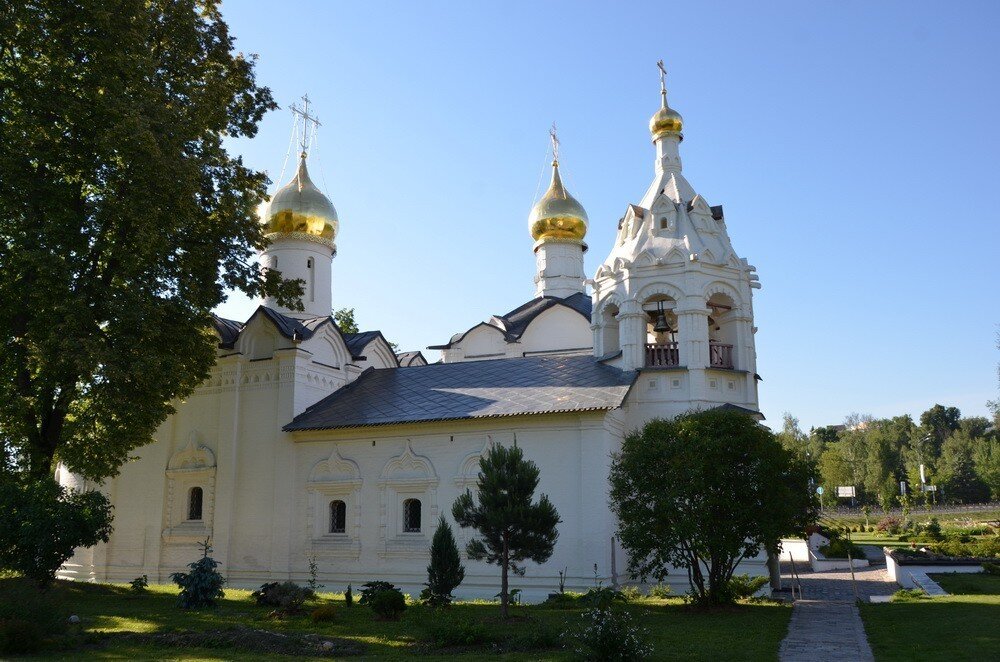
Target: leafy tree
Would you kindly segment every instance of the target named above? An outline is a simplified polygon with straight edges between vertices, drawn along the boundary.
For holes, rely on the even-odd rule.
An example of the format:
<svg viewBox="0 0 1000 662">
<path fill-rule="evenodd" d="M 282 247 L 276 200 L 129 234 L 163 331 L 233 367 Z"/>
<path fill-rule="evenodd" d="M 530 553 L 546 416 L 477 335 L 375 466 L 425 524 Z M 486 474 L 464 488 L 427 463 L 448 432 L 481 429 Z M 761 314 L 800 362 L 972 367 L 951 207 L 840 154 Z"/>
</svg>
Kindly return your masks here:
<svg viewBox="0 0 1000 662">
<path fill-rule="evenodd" d="M 266 271 L 263 280 L 253 257 L 266 242 L 254 210 L 265 195 L 266 176 L 249 169 L 223 147 L 224 138 L 253 137 L 263 113 L 275 107 L 269 89 L 256 85 L 253 60 L 233 52 L 233 40 L 214 0 L 34 0 L 0 5 L 0 344 L 0 432 L 20 454 L 19 468 L 37 479 L 51 475 L 57 458 L 77 473 L 94 480 L 114 475 L 133 449 L 149 442 L 155 429 L 173 410 L 171 401 L 188 395 L 205 378 L 214 361 L 216 340 L 210 330 L 211 312 L 233 287 L 253 297 L 267 290 L 288 306 L 298 304 L 302 282 L 282 280 L 278 271 Z"/>
<path fill-rule="evenodd" d="M 0 476 L 0 558 L 0 569 L 21 573 L 43 585 L 52 580 L 56 572 L 72 555 L 75 548 L 91 546 L 99 542 L 107 542 L 111 531 L 111 507 L 105 495 L 95 491 L 79 492 L 67 490 L 50 477 L 32 480 L 10 475 Z"/>
<path fill-rule="evenodd" d="M 974 454 L 975 471 L 980 480 L 987 486 L 993 500 L 1000 500 L 1000 438 L 995 437 L 983 440 L 976 448 Z"/>
<path fill-rule="evenodd" d="M 836 488 L 839 486 L 854 485 L 851 467 L 843 453 L 844 444 L 837 442 L 827 446 L 820 457 L 818 466 L 825 494 L 836 495 Z"/>
<path fill-rule="evenodd" d="M 939 404 L 935 405 L 921 414 L 920 423 L 925 432 L 930 434 L 934 445 L 933 452 L 935 456 L 939 455 L 944 442 L 951 433 L 958 429 L 961 416 L 960 410 L 955 407 L 946 407 Z"/>
<path fill-rule="evenodd" d="M 957 431 L 943 443 L 940 466 L 940 481 L 944 490 L 944 498 L 950 502 L 973 503 L 988 500 L 990 492 L 988 485 L 977 474 L 975 466 L 975 455 L 979 440 L 971 439 L 965 431 Z"/>
<path fill-rule="evenodd" d="M 776 434 L 776 438 L 782 445 L 787 450 L 791 451 L 803 456 L 806 456 L 808 450 L 807 445 L 808 437 L 804 434 L 799 425 L 799 420 L 788 412 L 784 412 L 783 417 L 783 424 L 782 431 Z"/>
<path fill-rule="evenodd" d="M 509 448 L 494 446 L 480 462 L 476 498 L 468 490 L 455 501 L 452 511 L 454 519 L 462 528 L 471 527 L 481 536 L 470 541 L 466 550 L 469 558 L 501 566 L 501 612 L 503 619 L 509 616 L 509 594 L 508 571 L 523 577 L 526 569 L 518 564 L 526 559 L 541 564 L 550 558 L 558 537 L 557 525 L 561 522 L 556 509 L 544 493 L 533 503 L 534 494 L 539 482 L 539 471 L 534 462 L 524 459 L 522 449 L 516 446 Z"/>
<path fill-rule="evenodd" d="M 359 328 L 355 318 L 355 313 L 354 308 L 343 308 L 333 311 L 332 315 L 338 327 L 342 333 L 349 334 L 359 333 Z"/>
<path fill-rule="evenodd" d="M 736 568 L 744 558 L 757 555 L 762 549 L 776 555 L 781 537 L 800 532 L 816 520 L 818 508 L 809 486 L 814 473 L 809 462 L 783 448 L 771 432 L 748 416 L 734 412 L 711 410 L 685 414 L 670 420 L 651 420 L 643 429 L 627 435 L 620 453 L 614 456 L 611 471 L 611 506 L 619 521 L 619 540 L 630 556 L 629 571 L 644 580 L 651 575 L 661 581 L 671 566 L 686 568 L 694 600 L 707 605 L 725 603 L 736 599 L 729 586 Z"/>
<path fill-rule="evenodd" d="M 425 603 L 436 607 L 450 605 L 453 598 L 452 593 L 461 583 L 465 576 L 465 570 L 462 564 L 458 548 L 450 526 L 442 515 L 433 537 L 430 551 L 431 559 L 428 568 L 428 579 L 421 597 Z"/>
</svg>

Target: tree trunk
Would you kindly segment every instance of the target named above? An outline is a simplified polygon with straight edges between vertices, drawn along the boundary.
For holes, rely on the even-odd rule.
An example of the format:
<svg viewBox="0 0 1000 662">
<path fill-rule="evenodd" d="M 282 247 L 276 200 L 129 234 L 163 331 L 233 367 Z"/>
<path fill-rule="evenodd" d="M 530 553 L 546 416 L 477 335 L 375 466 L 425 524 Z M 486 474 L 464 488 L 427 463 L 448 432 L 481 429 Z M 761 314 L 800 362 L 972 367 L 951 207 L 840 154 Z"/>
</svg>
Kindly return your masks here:
<svg viewBox="0 0 1000 662">
<path fill-rule="evenodd" d="M 506 531 L 502 536 L 503 545 L 502 549 L 501 580 L 501 606 L 502 618 L 506 620 L 509 616 L 508 609 L 509 600 L 508 589 L 508 574 L 509 558 L 508 537 Z"/>
</svg>

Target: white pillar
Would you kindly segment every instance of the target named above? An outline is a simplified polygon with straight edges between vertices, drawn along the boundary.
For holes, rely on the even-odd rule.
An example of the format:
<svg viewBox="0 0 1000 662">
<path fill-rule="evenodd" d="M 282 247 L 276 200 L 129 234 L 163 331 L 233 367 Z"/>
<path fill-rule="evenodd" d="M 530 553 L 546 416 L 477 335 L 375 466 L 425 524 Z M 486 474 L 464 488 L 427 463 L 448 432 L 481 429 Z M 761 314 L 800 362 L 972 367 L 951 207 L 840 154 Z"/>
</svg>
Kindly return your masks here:
<svg viewBox="0 0 1000 662">
<path fill-rule="evenodd" d="M 622 369 L 627 371 L 641 369 L 645 364 L 645 351 L 647 316 L 637 301 L 630 299 L 622 303 L 617 318 L 619 322 L 619 336 L 622 352 Z"/>
<path fill-rule="evenodd" d="M 682 169 L 682 164 L 679 152 L 679 145 L 681 137 L 675 134 L 667 134 L 653 141 L 656 147 L 656 154 L 655 171 L 658 175 L 664 172 L 671 172 L 680 173 Z"/>
<path fill-rule="evenodd" d="M 575 240 L 563 240 L 544 238 L 536 242 L 534 249 L 536 260 L 536 297 L 549 296 L 562 298 L 585 291 L 583 254 L 587 246 Z"/>
<path fill-rule="evenodd" d="M 694 400 L 704 399 L 706 386 L 705 369 L 709 364 L 709 334 L 707 318 L 710 312 L 703 299 L 696 297 L 687 297 L 675 310 L 678 320 L 678 343 L 680 363 L 688 368 L 691 395 Z"/>
</svg>

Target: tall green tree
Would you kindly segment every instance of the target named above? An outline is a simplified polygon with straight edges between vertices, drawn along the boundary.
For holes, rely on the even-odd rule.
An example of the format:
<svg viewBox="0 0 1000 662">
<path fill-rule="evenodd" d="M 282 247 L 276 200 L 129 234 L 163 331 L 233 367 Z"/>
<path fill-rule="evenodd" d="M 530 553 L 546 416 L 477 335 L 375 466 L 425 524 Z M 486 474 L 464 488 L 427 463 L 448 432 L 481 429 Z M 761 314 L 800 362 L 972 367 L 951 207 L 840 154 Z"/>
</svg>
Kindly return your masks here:
<svg viewBox="0 0 1000 662">
<path fill-rule="evenodd" d="M 945 441 L 951 434 L 959 428 L 959 422 L 961 418 L 961 411 L 955 407 L 946 407 L 940 404 L 936 404 L 921 414 L 920 424 L 926 433 L 930 434 L 933 445 L 933 455 L 938 456 Z"/>
<path fill-rule="evenodd" d="M 468 490 L 456 500 L 452 508 L 453 517 L 460 526 L 474 528 L 479 535 L 468 543 L 466 551 L 469 558 L 497 565 L 501 568 L 501 613 L 503 618 L 509 617 L 509 571 L 523 577 L 526 569 L 519 563 L 528 560 L 541 564 L 550 558 L 558 537 L 557 525 L 561 522 L 557 510 L 544 493 L 536 502 L 532 502 L 539 482 L 539 471 L 534 462 L 524 459 L 522 448 L 494 446 L 480 462 L 476 497 Z"/>
<path fill-rule="evenodd" d="M 629 571 L 638 577 L 662 579 L 671 567 L 686 568 L 694 600 L 709 605 L 729 602 L 736 598 L 730 583 L 739 562 L 764 550 L 776 555 L 781 537 L 801 532 L 816 520 L 819 508 L 809 483 L 815 478 L 811 462 L 782 447 L 771 431 L 744 414 L 715 410 L 684 414 L 672 420 L 654 420 L 625 438 L 621 452 L 612 459 L 610 504 L 619 521 L 619 540 L 629 554 Z"/>
<path fill-rule="evenodd" d="M 430 551 L 430 563 L 427 568 L 428 579 L 421 597 L 425 603 L 436 607 L 449 605 L 453 599 L 452 592 L 461 584 L 465 576 L 465 569 L 461 562 L 460 553 L 450 526 L 442 515 L 433 536 Z"/>
<path fill-rule="evenodd" d="M 148 442 L 156 428 L 174 410 L 171 402 L 190 393 L 207 375 L 216 355 L 210 313 L 233 287 L 253 296 L 267 290 L 287 305 L 297 305 L 302 285 L 269 270 L 262 280 L 253 256 L 266 243 L 254 211 L 265 195 L 266 177 L 227 152 L 223 139 L 253 137 L 263 113 L 275 107 L 269 90 L 256 84 L 253 59 L 234 52 L 233 40 L 214 0 L 37 0 L 0 4 L 0 344 L 0 433 L 16 451 L 18 468 L 37 478 L 51 475 L 56 458 L 89 479 L 113 476 L 132 450 Z"/>
<path fill-rule="evenodd" d="M 971 438 L 965 430 L 959 430 L 946 439 L 942 448 L 940 467 L 940 482 L 944 491 L 943 499 L 955 503 L 974 503 L 989 500 L 990 488 L 977 473 L 975 460 L 977 448 L 984 440 Z"/>
<path fill-rule="evenodd" d="M 1000 437 L 995 436 L 983 440 L 974 451 L 974 464 L 976 473 L 979 478 L 987 487 L 993 500 L 1000 500 Z"/>
</svg>

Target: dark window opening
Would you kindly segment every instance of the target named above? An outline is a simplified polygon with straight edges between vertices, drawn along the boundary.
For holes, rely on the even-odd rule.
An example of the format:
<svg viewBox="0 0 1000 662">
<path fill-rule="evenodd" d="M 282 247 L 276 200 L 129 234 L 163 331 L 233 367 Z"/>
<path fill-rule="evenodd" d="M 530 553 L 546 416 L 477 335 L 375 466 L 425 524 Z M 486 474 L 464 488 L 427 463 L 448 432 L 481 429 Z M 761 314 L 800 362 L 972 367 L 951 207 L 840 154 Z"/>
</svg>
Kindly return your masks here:
<svg viewBox="0 0 1000 662">
<path fill-rule="evenodd" d="M 403 503 L 403 528 L 404 532 L 421 532 L 421 502 L 417 499 L 406 499 Z"/>
<path fill-rule="evenodd" d="M 346 506 L 345 502 L 338 500 L 330 502 L 330 533 L 346 533 Z"/>
<path fill-rule="evenodd" d="M 203 504 L 203 489 L 200 487 L 192 487 L 189 493 L 188 510 L 188 520 L 202 520 Z"/>
</svg>

